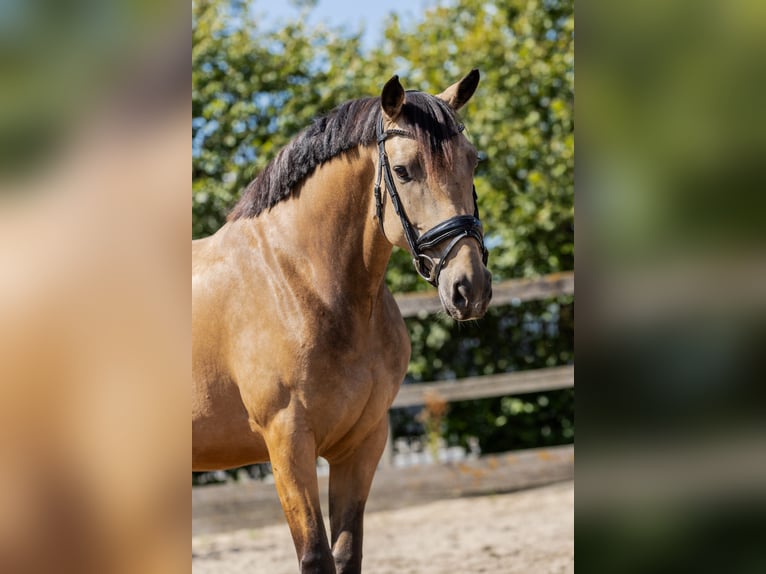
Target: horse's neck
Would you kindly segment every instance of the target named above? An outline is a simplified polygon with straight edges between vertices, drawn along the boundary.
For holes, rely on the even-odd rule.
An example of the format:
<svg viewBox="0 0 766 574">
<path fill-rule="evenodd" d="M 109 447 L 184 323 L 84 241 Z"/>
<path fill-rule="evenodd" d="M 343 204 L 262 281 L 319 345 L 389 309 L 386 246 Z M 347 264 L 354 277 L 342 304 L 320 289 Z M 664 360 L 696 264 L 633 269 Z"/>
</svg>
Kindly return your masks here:
<svg viewBox="0 0 766 574">
<path fill-rule="evenodd" d="M 273 245 L 306 288 L 312 289 L 327 303 L 335 301 L 346 307 L 357 302 L 365 305 L 380 292 L 392 247 L 383 236 L 375 219 L 373 194 L 374 166 L 370 151 L 360 147 L 359 153 L 352 152 L 323 164 L 301 185 L 294 198 L 278 203 L 262 222 L 270 228 L 269 236 L 279 238 Z"/>
</svg>

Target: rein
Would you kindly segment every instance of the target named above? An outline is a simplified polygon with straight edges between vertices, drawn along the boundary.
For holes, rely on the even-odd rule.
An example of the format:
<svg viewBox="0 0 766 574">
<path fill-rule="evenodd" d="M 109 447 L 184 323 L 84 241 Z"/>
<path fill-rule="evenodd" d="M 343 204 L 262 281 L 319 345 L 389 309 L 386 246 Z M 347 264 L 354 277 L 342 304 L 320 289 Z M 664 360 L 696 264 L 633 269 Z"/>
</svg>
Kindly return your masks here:
<svg viewBox="0 0 766 574">
<path fill-rule="evenodd" d="M 413 257 L 412 262 L 418 274 L 435 287 L 438 287 L 438 278 L 447 258 L 459 241 L 466 237 L 475 239 L 481 247 L 484 266 L 487 264 L 488 254 L 483 237 L 483 227 L 479 217 L 476 188 L 473 185 L 474 215 L 457 215 L 435 226 L 419 236 L 407 216 L 402 205 L 394 182 L 388 157 L 385 150 L 385 140 L 390 136 L 413 137 L 412 133 L 398 129 L 383 130 L 383 118 L 381 114 L 376 132 L 379 151 L 379 166 L 374 190 L 376 205 L 376 214 L 381 230 L 385 236 L 383 225 L 383 211 L 381 197 L 381 180 L 385 178 L 385 183 L 395 211 L 399 217 L 410 252 Z M 450 239 L 451 240 L 446 249 L 438 259 L 438 264 L 423 251 L 433 248 Z M 464 130 L 462 124 L 458 131 Z"/>
</svg>

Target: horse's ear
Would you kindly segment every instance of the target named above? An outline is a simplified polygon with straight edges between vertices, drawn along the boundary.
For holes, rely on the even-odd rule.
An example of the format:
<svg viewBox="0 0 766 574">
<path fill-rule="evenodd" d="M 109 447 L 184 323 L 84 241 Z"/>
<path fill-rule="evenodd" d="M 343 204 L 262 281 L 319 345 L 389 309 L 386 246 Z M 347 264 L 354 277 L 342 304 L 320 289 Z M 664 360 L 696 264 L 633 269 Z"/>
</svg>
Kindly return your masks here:
<svg viewBox="0 0 766 574">
<path fill-rule="evenodd" d="M 383 111 L 389 120 L 393 120 L 398 116 L 405 101 L 405 91 L 399 81 L 398 75 L 395 75 L 384 85 L 381 96 L 381 103 Z"/>
<path fill-rule="evenodd" d="M 478 85 L 480 77 L 479 70 L 474 68 L 465 77 L 436 96 L 445 101 L 453 110 L 457 111 L 467 103 L 474 93 Z"/>
</svg>

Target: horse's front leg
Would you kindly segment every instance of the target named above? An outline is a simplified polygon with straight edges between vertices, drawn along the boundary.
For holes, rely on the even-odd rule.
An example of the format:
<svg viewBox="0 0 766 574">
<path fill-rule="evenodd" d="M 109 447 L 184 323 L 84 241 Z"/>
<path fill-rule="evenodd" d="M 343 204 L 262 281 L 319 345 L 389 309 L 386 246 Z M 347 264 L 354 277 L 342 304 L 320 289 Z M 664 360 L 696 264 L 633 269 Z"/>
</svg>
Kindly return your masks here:
<svg viewBox="0 0 766 574">
<path fill-rule="evenodd" d="M 285 408 L 269 426 L 267 434 L 267 443 L 277 490 L 294 542 L 302 574 L 335 574 L 336 571 L 321 512 L 316 471 L 316 459 L 315 440 L 313 434 L 308 431 L 301 414 Z"/>
<path fill-rule="evenodd" d="M 330 461 L 330 473 L 329 498 L 332 550 L 338 574 L 356 574 L 361 573 L 363 528 L 363 513 L 376 468 L 386 443 L 388 434 L 388 417 L 384 416 L 379 426 L 346 456 L 340 460 Z"/>
</svg>

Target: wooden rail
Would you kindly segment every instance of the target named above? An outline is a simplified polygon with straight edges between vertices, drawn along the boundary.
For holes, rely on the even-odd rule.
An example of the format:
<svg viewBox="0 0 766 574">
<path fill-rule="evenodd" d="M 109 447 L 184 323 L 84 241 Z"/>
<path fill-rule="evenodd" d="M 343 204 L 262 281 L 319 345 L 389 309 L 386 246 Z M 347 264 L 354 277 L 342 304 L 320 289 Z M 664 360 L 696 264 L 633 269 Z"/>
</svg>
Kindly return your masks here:
<svg viewBox="0 0 766 574">
<path fill-rule="evenodd" d="M 532 370 L 466 378 L 455 380 L 403 385 L 391 408 L 396 408 L 423 405 L 426 393 L 435 393 L 447 402 L 477 399 L 544 391 L 557 390 L 574 386 L 574 365 Z"/>
<path fill-rule="evenodd" d="M 491 306 L 497 306 L 509 304 L 516 301 L 521 302 L 574 294 L 574 272 L 562 272 L 531 279 L 516 279 L 508 280 L 494 284 Z M 396 295 L 395 298 L 404 317 L 425 316 L 439 311 L 443 308 L 436 290 L 425 292 L 419 292 Z"/>
</svg>

